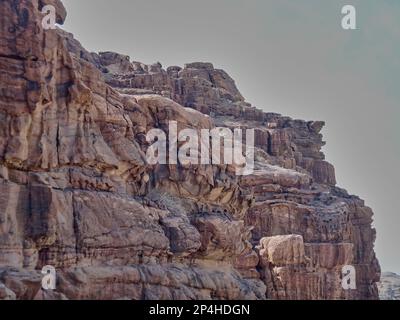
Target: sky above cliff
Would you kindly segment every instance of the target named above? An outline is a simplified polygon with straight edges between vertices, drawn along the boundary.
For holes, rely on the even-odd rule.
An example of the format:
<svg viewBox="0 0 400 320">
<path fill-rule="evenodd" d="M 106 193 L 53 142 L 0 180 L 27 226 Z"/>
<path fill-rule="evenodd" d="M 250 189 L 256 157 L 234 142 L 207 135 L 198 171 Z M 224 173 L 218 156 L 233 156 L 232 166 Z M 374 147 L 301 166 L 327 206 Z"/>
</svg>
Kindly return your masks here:
<svg viewBox="0 0 400 320">
<path fill-rule="evenodd" d="M 324 150 L 328 161 L 334 164 L 339 186 L 363 198 L 374 211 L 377 234 L 376 250 L 383 270 L 400 273 L 400 214 L 397 202 L 400 197 L 400 131 L 398 123 L 400 116 L 400 0 L 331 0 L 327 1 L 315 0 L 145 0 L 63 0 L 69 14 L 64 29 L 71 32 L 90 51 L 114 51 L 129 55 L 133 60 L 148 63 L 160 61 L 164 67 L 196 61 L 208 61 L 227 72 L 235 79 L 240 90 L 249 102 L 261 109 L 307 120 L 324 120 L 327 124 L 323 131 L 327 145 Z M 341 25 L 341 7 L 346 4 L 355 5 L 357 12 L 357 30 L 342 30 Z"/>
</svg>

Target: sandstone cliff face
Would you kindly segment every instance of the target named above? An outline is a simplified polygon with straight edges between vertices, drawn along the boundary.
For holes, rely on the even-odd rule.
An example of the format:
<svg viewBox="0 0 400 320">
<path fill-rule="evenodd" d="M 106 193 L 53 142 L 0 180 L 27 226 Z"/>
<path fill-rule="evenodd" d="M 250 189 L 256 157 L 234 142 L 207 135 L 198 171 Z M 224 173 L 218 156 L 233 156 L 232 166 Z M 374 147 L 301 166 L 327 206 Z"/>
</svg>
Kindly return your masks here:
<svg viewBox="0 0 400 320">
<path fill-rule="evenodd" d="M 379 266 L 374 253 L 375 230 L 371 228 L 373 212 L 361 200 L 336 186 L 334 169 L 321 152 L 323 122 L 308 122 L 258 110 L 245 101 L 228 74 L 208 63 L 193 63 L 164 70 L 160 64 L 148 65 L 130 61 L 129 57 L 110 52 L 96 54 L 87 52 L 73 36 L 62 30 L 42 30 L 40 9 L 45 3 L 57 6 L 59 24 L 65 19 L 65 11 L 59 0 L 2 0 L 0 6 L 0 299 L 338 299 L 378 299 Z M 144 136 L 152 127 L 167 130 L 169 120 L 177 121 L 179 128 L 210 129 L 216 127 L 239 128 L 255 128 L 256 160 L 254 174 L 237 177 L 231 165 L 196 166 L 176 165 L 148 165 L 145 156 L 148 145 Z M 41 292 L 41 267 L 52 264 L 57 270 L 57 290 Z M 341 286 L 341 268 L 348 264 L 356 266 L 358 289 L 345 291 Z"/>
</svg>

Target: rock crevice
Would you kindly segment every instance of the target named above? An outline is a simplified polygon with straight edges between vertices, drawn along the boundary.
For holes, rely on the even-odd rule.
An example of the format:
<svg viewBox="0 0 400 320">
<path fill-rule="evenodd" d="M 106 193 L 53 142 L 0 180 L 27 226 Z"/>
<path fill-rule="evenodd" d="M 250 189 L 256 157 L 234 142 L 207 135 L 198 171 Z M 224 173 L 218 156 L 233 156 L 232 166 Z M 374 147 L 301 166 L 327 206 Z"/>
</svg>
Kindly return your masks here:
<svg viewBox="0 0 400 320">
<path fill-rule="evenodd" d="M 217 69 L 210 63 L 188 63 L 183 68 L 174 66 L 164 69 L 160 63 L 149 65 L 132 61 L 129 57 L 112 52 L 90 53 L 70 34 L 63 30 L 42 30 L 42 5 L 51 4 L 57 8 L 59 24 L 65 20 L 66 12 L 60 0 L 2 0 L 0 7 L 0 299 L 336 299 L 376 299 L 380 270 L 374 251 L 375 231 L 372 227 L 372 211 L 358 198 L 337 187 L 334 167 L 326 161 L 321 149 L 324 144 L 321 133 L 324 122 L 296 120 L 274 113 L 267 113 L 246 102 L 233 80 L 225 71 Z M 217 127 L 255 129 L 255 171 L 248 176 L 236 176 L 234 165 L 149 165 L 145 156 L 148 146 L 145 134 L 154 127 L 167 131 L 169 121 L 176 121 L 179 128 L 210 129 Z M 41 293 L 41 268 L 45 265 L 55 266 L 58 276 L 57 291 Z M 341 270 L 344 265 L 354 265 L 357 272 L 357 290 L 345 291 L 341 286 Z"/>
</svg>

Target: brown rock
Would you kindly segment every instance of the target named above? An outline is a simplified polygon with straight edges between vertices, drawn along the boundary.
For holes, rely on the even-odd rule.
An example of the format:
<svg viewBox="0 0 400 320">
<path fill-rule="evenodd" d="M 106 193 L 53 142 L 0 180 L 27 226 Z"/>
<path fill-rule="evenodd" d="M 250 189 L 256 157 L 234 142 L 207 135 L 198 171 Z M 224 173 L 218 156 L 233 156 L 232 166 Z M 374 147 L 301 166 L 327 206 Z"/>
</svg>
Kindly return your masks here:
<svg viewBox="0 0 400 320">
<path fill-rule="evenodd" d="M 46 4 L 55 5 L 59 24 L 64 21 L 67 13 L 59 0 L 5 0 L 0 3 L 0 299 L 376 299 L 380 269 L 374 252 L 375 231 L 372 227 L 372 211 L 359 199 L 336 187 L 334 168 L 325 159 L 321 149 L 324 144 L 320 132 L 324 123 L 296 120 L 273 113 L 266 113 L 245 102 L 231 77 L 209 63 L 193 63 L 164 70 L 160 63 L 149 65 L 133 61 L 129 57 L 112 52 L 90 53 L 70 34 L 62 30 L 42 30 L 40 9 Z M 145 155 L 148 145 L 145 135 L 152 128 L 167 129 L 170 120 L 177 121 L 179 128 L 209 129 L 219 126 L 230 128 L 256 128 L 256 161 L 253 175 L 236 177 L 234 165 L 148 165 Z M 340 286 L 341 266 L 352 263 L 357 271 L 358 289 L 346 293 Z M 41 291 L 41 267 L 52 264 L 57 270 L 57 291 L 50 293 Z"/>
<path fill-rule="evenodd" d="M 261 258 L 267 262 L 276 266 L 294 265 L 301 264 L 305 262 L 305 253 L 304 244 L 302 236 L 298 235 L 286 235 L 280 236 L 269 237 L 261 239 L 260 244 L 259 250 Z"/>
</svg>

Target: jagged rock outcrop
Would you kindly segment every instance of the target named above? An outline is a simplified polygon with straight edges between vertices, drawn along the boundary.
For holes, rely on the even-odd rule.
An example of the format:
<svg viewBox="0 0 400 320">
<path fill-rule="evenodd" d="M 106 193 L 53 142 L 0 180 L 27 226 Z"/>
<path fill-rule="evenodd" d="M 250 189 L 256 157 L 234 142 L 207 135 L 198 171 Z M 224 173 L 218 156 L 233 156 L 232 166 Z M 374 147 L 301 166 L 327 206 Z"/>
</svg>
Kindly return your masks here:
<svg viewBox="0 0 400 320">
<path fill-rule="evenodd" d="M 379 295 L 380 299 L 383 300 L 400 300 L 400 276 L 394 273 L 390 272 L 384 272 L 383 274 L 382 272 L 381 280 L 378 285 Z"/>
<path fill-rule="evenodd" d="M 295 120 L 273 113 L 265 113 L 246 102 L 228 74 L 209 63 L 193 63 L 164 70 L 160 64 L 148 65 L 130 61 L 129 57 L 110 52 L 88 53 L 72 35 L 62 30 L 42 30 L 40 8 L 46 4 L 56 5 L 59 24 L 65 19 L 65 11 L 59 0 L 2 0 L 0 7 L 0 299 L 19 299 L 378 299 L 379 266 L 373 250 L 375 231 L 372 227 L 372 211 L 358 198 L 337 187 L 333 166 L 326 161 L 321 151 L 323 122 Z M 234 165 L 150 165 L 144 156 L 149 146 L 145 136 L 152 127 L 167 131 L 169 120 L 177 122 L 178 128 L 211 129 L 217 127 L 255 129 L 255 171 L 250 175 L 236 176 Z M 57 289 L 53 292 L 41 291 L 41 267 L 52 264 L 57 270 Z M 357 270 L 357 290 L 344 291 L 341 286 L 341 268 L 349 263 Z"/>
</svg>

